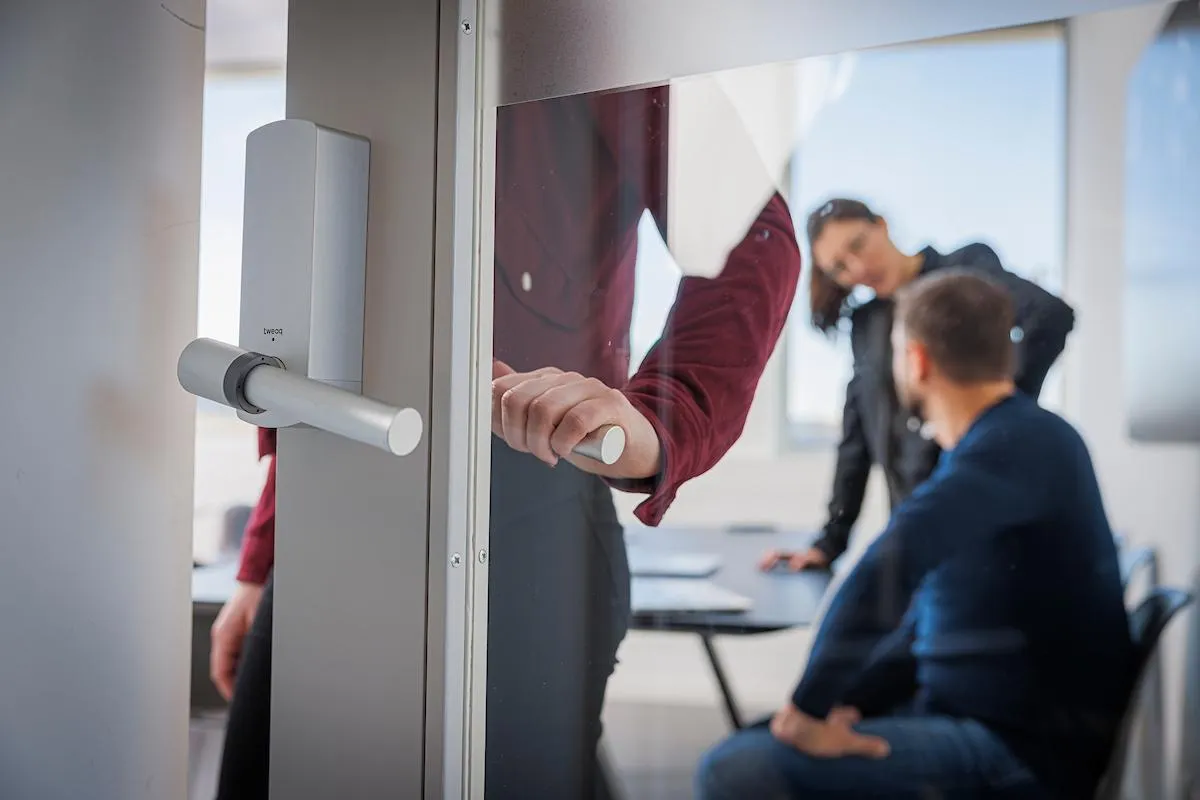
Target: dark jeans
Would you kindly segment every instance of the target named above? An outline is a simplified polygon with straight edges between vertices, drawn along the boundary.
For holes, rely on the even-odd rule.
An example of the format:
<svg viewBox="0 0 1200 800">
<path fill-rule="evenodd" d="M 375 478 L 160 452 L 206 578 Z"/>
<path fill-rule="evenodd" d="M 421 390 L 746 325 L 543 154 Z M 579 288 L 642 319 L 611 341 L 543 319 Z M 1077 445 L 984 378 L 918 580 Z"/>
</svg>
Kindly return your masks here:
<svg viewBox="0 0 1200 800">
<path fill-rule="evenodd" d="M 869 719 L 856 726 L 861 733 L 884 737 L 892 750 L 887 758 L 876 760 L 854 757 L 827 759 L 812 758 L 775 739 L 764 723 L 738 733 L 713 748 L 702 760 L 695 780 L 697 800 L 793 800 L 867 800 L 875 798 L 894 800 L 965 800 L 985 797 L 994 800 L 1049 800 L 1050 794 L 1042 789 L 1022 762 L 1016 759 L 1000 739 L 978 722 L 943 717 L 894 716 Z"/>
<path fill-rule="evenodd" d="M 585 800 L 610 796 L 596 759 L 606 684 L 616 662 L 616 652 L 629 624 L 629 574 L 623 537 L 608 487 L 601 481 L 564 464 L 552 470 L 531 457 L 498 445 L 493 448 L 489 573 L 485 787 L 488 800 L 543 798 Z M 265 800 L 268 796 L 270 712 L 272 584 L 268 583 L 253 631 L 246 641 L 227 727 L 218 800 Z"/>
<path fill-rule="evenodd" d="M 485 795 L 490 800 L 545 798 L 580 800 L 605 797 L 608 791 L 595 761 L 606 683 L 616 664 L 616 651 L 628 628 L 630 579 L 622 530 L 613 507 L 611 490 L 601 481 L 564 463 L 551 470 L 536 460 L 501 446 L 493 448 L 488 623 Z"/>
</svg>

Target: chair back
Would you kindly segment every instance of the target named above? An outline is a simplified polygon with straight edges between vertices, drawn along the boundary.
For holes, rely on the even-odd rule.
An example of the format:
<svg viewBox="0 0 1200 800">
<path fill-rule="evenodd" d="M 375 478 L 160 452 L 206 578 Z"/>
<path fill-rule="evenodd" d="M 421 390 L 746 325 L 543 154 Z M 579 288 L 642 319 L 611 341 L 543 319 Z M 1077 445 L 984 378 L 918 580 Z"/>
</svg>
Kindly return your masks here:
<svg viewBox="0 0 1200 800">
<path fill-rule="evenodd" d="M 1109 761 L 1108 769 L 1102 779 L 1096 794 L 1097 800 L 1118 800 L 1121 796 L 1126 763 L 1147 667 L 1156 651 L 1162 633 L 1173 618 L 1193 600 L 1192 595 L 1185 591 L 1167 587 L 1154 588 L 1130 615 L 1130 629 L 1135 651 L 1135 679 Z"/>
</svg>

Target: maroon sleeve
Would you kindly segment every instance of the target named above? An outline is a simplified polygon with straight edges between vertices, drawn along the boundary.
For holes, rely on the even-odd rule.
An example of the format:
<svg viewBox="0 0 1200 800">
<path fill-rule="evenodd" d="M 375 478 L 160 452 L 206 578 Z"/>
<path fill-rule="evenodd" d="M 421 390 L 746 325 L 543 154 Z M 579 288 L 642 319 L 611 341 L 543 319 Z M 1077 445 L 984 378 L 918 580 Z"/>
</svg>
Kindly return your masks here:
<svg viewBox="0 0 1200 800">
<path fill-rule="evenodd" d="M 273 565 L 275 532 L 276 430 L 259 428 L 258 433 L 259 458 L 270 458 L 266 480 L 258 502 L 251 515 L 244 533 L 240 564 L 237 578 L 240 582 L 259 584 L 265 583 Z"/>
<path fill-rule="evenodd" d="M 649 210 L 658 224 L 662 234 L 666 239 L 668 160 L 667 156 L 669 113 L 669 85 L 589 96 L 597 128 L 601 139 L 616 161 L 621 178 L 626 188 L 641 206 Z"/>
<path fill-rule="evenodd" d="M 790 212 L 784 198 L 777 193 L 769 200 L 742 241 L 732 250 L 720 275 L 714 278 L 683 277 L 662 337 L 623 390 L 631 402 L 655 427 L 663 447 L 664 465 L 659 477 L 642 481 L 613 481 L 615 489 L 650 493 L 635 513 L 644 524 L 657 525 L 683 483 L 711 469 L 741 435 L 759 380 L 787 320 L 800 276 L 801 257 Z"/>
</svg>

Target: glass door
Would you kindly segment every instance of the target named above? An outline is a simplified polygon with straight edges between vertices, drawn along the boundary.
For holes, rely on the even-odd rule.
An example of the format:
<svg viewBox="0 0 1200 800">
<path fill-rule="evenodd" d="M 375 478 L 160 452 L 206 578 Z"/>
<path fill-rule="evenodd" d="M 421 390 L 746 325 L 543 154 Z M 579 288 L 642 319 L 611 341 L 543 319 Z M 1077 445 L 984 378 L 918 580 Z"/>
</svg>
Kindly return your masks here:
<svg viewBox="0 0 1200 800">
<path fill-rule="evenodd" d="M 474 262 L 456 261 L 459 274 L 473 273 L 474 350 L 462 368 L 476 381 L 470 515 L 472 579 L 463 639 L 469 644 L 464 764 L 471 797 L 683 797 L 711 745 L 775 710 L 789 695 L 831 579 L 829 572 L 763 573 L 758 564 L 774 550 L 821 568 L 849 549 L 849 562 L 886 520 L 890 491 L 863 478 L 838 486 L 833 476 L 852 361 L 843 310 L 887 283 L 872 273 L 848 288 L 811 263 L 834 256 L 812 250 L 828 221 L 854 222 L 822 247 L 912 259 L 980 243 L 1013 272 L 1056 291 L 1062 274 L 1065 70 L 1063 28 L 1046 21 L 1123 4 L 1108 2 L 1022 2 L 984 7 L 941 3 L 497 2 L 463 17 L 465 30 L 479 32 L 473 99 L 477 150 L 467 161 L 477 192 Z"/>
</svg>

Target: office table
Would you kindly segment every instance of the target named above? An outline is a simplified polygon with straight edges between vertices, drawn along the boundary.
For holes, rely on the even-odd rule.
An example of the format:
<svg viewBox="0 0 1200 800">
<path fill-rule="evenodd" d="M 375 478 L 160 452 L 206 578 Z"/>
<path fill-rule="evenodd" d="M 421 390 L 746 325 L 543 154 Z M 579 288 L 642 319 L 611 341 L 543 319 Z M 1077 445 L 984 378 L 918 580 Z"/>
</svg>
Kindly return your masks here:
<svg viewBox="0 0 1200 800">
<path fill-rule="evenodd" d="M 722 568 L 710 578 L 714 583 L 750 598 L 754 606 L 745 613 L 692 613 L 646 614 L 634 609 L 633 629 L 647 631 L 671 631 L 696 634 L 700 638 L 721 693 L 728 721 L 733 728 L 740 729 L 744 723 L 722 664 L 713 644 L 715 635 L 750 635 L 812 625 L 833 576 L 829 571 L 813 571 L 801 573 L 763 573 L 757 569 L 757 562 L 767 550 L 774 548 L 796 551 L 806 549 L 812 541 L 812 534 L 766 530 L 752 532 L 733 529 L 670 529 L 630 528 L 626 533 L 627 546 L 682 553 L 711 553 L 722 558 Z M 1128 586 L 1135 574 L 1144 569 L 1152 586 L 1157 583 L 1156 553 L 1151 548 L 1128 548 L 1118 539 L 1122 583 Z"/>
<path fill-rule="evenodd" d="M 681 611 L 644 613 L 634 609 L 632 629 L 644 631 L 666 631 L 698 635 L 719 687 L 728 720 L 734 728 L 742 727 L 742 717 L 712 638 L 718 635 L 749 635 L 774 632 L 812 624 L 831 578 L 828 572 L 809 572 L 800 574 L 762 573 L 756 566 L 763 553 L 774 546 L 800 550 L 811 542 L 812 534 L 689 528 L 653 529 L 632 526 L 627 532 L 627 544 L 645 550 L 712 554 L 721 558 L 720 570 L 705 580 L 749 598 L 754 605 L 747 612 L 723 613 Z M 208 679 L 208 630 L 219 609 L 235 588 L 236 563 L 227 562 L 193 570 L 193 707 L 210 708 L 221 704 Z"/>
<path fill-rule="evenodd" d="M 735 729 L 742 728 L 744 721 L 712 639 L 718 635 L 742 636 L 774 632 L 811 625 L 815 620 L 831 580 L 829 571 L 809 571 L 801 573 L 762 572 L 756 566 L 764 553 L 771 548 L 794 550 L 806 549 L 814 538 L 812 533 L 710 528 L 633 528 L 626 530 L 627 546 L 645 550 L 712 554 L 721 557 L 721 568 L 706 580 L 749 598 L 753 604 L 749 611 L 724 613 L 674 611 L 669 613 L 644 613 L 634 609 L 632 624 L 633 630 L 689 633 L 699 636 L 719 688 L 728 722 Z"/>
<path fill-rule="evenodd" d="M 829 572 L 781 573 L 762 574 L 757 568 L 758 559 L 770 548 L 803 549 L 811 542 L 811 534 L 797 532 L 745 531 L 710 528 L 651 528 L 631 527 L 627 532 L 627 545 L 645 550 L 712 554 L 721 558 L 721 569 L 707 580 L 752 599 L 752 609 L 739 613 L 686 612 L 648 613 L 633 609 L 632 630 L 674 632 L 698 635 L 717 683 L 728 721 L 734 729 L 743 726 L 742 716 L 713 640 L 716 635 L 742 636 L 781 631 L 813 624 L 832 577 Z M 208 679 L 208 629 L 235 585 L 236 563 L 228 563 L 194 569 L 192 586 L 194 623 L 192 692 L 194 707 L 212 708 L 224 705 Z M 1127 585 L 1137 571 L 1145 569 L 1155 583 L 1155 552 L 1149 548 L 1121 548 L 1121 576 Z"/>
</svg>

